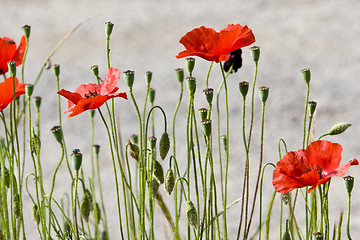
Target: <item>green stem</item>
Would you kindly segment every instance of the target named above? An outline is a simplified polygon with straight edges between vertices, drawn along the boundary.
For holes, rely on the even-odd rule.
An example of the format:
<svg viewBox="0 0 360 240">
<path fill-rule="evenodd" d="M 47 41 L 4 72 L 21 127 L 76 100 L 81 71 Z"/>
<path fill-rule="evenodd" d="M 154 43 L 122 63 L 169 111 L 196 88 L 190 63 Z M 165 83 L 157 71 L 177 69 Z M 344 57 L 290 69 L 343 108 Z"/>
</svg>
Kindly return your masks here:
<svg viewBox="0 0 360 240">
<path fill-rule="evenodd" d="M 351 194 L 348 194 L 348 207 L 347 222 L 347 235 L 349 240 L 351 240 L 352 239 L 350 233 L 350 214 L 351 210 L 350 212 L 351 208 Z"/>
</svg>

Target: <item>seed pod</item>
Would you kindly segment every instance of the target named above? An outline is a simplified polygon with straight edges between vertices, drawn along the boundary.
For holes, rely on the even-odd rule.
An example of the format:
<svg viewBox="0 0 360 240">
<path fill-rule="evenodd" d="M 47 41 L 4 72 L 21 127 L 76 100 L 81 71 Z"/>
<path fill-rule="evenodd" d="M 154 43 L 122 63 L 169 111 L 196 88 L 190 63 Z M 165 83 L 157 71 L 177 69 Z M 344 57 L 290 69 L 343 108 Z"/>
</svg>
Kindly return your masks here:
<svg viewBox="0 0 360 240">
<path fill-rule="evenodd" d="M 353 177 L 349 175 L 350 176 L 347 176 L 343 177 L 344 183 L 345 181 L 345 186 L 349 196 L 351 196 L 351 194 L 354 184 L 354 177 Z"/>
<path fill-rule="evenodd" d="M 94 202 L 93 207 L 92 213 L 94 218 L 97 224 L 101 219 L 101 211 L 99 206 L 97 202 Z"/>
<path fill-rule="evenodd" d="M 167 171 L 165 179 L 165 183 L 164 188 L 165 186 L 165 190 L 170 196 L 174 188 L 175 183 L 175 179 L 174 174 L 171 168 Z"/>
<path fill-rule="evenodd" d="M 166 131 L 162 134 L 159 145 L 160 155 L 161 159 L 164 160 L 170 148 L 170 141 L 168 133 Z"/>
<path fill-rule="evenodd" d="M 190 200 L 187 200 L 186 205 L 186 209 L 185 207 L 186 212 L 186 216 L 189 223 L 190 224 L 195 228 L 199 227 L 198 226 L 198 222 L 197 213 L 195 208 L 193 204 Z"/>
</svg>

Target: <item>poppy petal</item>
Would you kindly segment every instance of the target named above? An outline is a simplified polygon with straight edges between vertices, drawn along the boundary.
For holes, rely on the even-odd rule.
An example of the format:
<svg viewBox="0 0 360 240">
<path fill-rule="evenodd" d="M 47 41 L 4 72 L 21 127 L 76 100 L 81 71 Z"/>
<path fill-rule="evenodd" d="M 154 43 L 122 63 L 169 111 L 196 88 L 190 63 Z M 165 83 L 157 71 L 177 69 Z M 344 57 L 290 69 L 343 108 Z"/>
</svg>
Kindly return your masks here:
<svg viewBox="0 0 360 240">
<path fill-rule="evenodd" d="M 355 165 L 359 165 L 359 164 L 358 160 L 354 158 L 354 159 L 346 163 L 342 164 L 337 168 L 331 172 L 326 173 L 326 172 L 323 171 L 322 174 L 322 176 L 329 178 L 333 177 L 334 176 L 343 177 L 349 169 L 351 166 Z"/>
<path fill-rule="evenodd" d="M 114 89 L 118 87 L 116 87 L 118 81 L 120 78 L 121 73 L 118 69 L 114 68 L 109 68 L 108 72 L 105 76 L 103 83 L 101 84 L 100 91 L 99 90 L 100 95 L 104 95 L 115 92 L 117 89 L 114 92 Z"/>
<path fill-rule="evenodd" d="M 97 96 L 89 98 L 82 98 L 75 106 L 72 110 L 72 113 L 67 117 L 72 117 L 77 115 L 87 110 L 92 109 L 96 109 L 103 105 L 109 98 L 110 97 L 99 95 L 97 95 Z"/>
<path fill-rule="evenodd" d="M 13 56 L 12 60 L 16 61 L 16 66 L 18 66 L 22 64 L 23 63 L 23 59 L 26 47 L 26 37 L 24 36 L 22 36 L 21 41 L 16 51 Z"/>
<path fill-rule="evenodd" d="M 14 83 L 15 85 L 15 98 L 25 93 L 25 83 L 19 83 L 19 81 L 15 76 L 15 84 L 13 81 L 13 77 L 9 77 L 8 79 L 7 77 L 3 83 L 0 83 L 0 111 L 7 107 L 9 103 L 13 101 L 14 93 Z"/>
<path fill-rule="evenodd" d="M 12 60 L 12 56 L 13 58 L 15 51 L 16 53 L 16 44 L 12 39 L 5 37 L 1 38 L 0 39 L 0 74 L 6 73 L 8 71 L 8 67 L 7 62 Z"/>
</svg>

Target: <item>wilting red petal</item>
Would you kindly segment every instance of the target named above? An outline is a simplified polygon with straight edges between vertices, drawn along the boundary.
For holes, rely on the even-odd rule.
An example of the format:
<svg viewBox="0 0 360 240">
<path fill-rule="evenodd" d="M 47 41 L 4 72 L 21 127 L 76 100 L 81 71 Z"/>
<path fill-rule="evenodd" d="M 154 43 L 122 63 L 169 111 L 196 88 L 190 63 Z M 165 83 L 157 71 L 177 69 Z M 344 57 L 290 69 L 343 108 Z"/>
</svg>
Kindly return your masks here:
<svg viewBox="0 0 360 240">
<path fill-rule="evenodd" d="M 120 72 L 118 69 L 114 68 L 110 68 L 105 76 L 103 83 L 101 85 L 99 94 L 104 95 L 115 92 L 118 88 L 116 86 L 117 83 L 120 78 L 121 73 Z M 115 91 L 113 90 L 116 89 Z"/>
<path fill-rule="evenodd" d="M 75 92 L 74 93 L 63 89 L 61 90 L 56 93 L 66 98 L 73 103 L 76 104 L 82 99 L 82 97 L 79 93 Z"/>
<path fill-rule="evenodd" d="M 354 158 L 354 159 L 346 163 L 342 164 L 337 168 L 331 172 L 322 172 L 322 177 L 326 178 L 324 177 L 330 178 L 334 176 L 343 177 L 349 169 L 351 166 L 355 165 L 359 165 L 359 164 L 358 160 Z"/>
<path fill-rule="evenodd" d="M 0 111 L 7 107 L 10 102 L 13 101 L 14 93 L 14 86 L 13 77 L 9 77 L 8 79 L 7 77 L 3 83 L 0 83 Z M 25 83 L 19 83 L 18 79 L 15 76 L 15 97 L 17 97 L 24 94 L 25 92 Z"/>
<path fill-rule="evenodd" d="M 14 55 L 12 60 L 16 61 L 16 66 L 18 66 L 22 64 L 23 63 L 23 59 L 26 47 L 26 37 L 24 36 L 22 36 L 21 41 L 15 53 L 14 54 Z"/>
<path fill-rule="evenodd" d="M 216 62 L 225 61 L 229 59 L 228 53 L 249 45 L 255 42 L 255 38 L 251 30 L 246 26 L 242 27 L 241 25 L 237 24 L 235 25 L 231 24 L 226 28 L 218 32 L 211 28 L 207 28 L 203 26 L 199 28 L 196 28 L 186 34 L 180 39 L 180 43 L 183 44 L 186 50 L 179 53 L 176 57 L 181 58 L 191 56 L 198 56 L 207 60 Z"/>
</svg>

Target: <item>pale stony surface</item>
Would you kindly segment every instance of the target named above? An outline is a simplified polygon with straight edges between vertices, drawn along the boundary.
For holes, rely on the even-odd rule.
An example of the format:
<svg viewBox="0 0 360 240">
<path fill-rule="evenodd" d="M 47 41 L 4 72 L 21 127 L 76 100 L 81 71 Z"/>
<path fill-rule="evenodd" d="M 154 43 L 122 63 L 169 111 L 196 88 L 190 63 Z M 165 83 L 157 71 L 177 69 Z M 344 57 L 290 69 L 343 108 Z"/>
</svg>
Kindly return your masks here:
<svg viewBox="0 0 360 240">
<path fill-rule="evenodd" d="M 80 84 L 94 81 L 90 66 L 99 64 L 101 76 L 106 73 L 104 23 L 111 20 L 115 25 L 111 40 L 111 65 L 123 71 L 130 69 L 136 72 L 134 92 L 141 105 L 145 88 L 144 73 L 149 70 L 153 72 L 152 87 L 156 89 L 156 103 L 165 107 L 170 122 L 178 99 L 179 89 L 173 69 L 185 66 L 184 60 L 176 60 L 175 55 L 184 48 L 177 42 L 187 32 L 202 25 L 220 30 L 230 23 L 247 24 L 253 31 L 257 40 L 255 44 L 261 47 L 261 55 L 259 65 L 258 86 L 266 85 L 271 88 L 266 111 L 265 151 L 264 161 L 274 163 L 278 160 L 277 143 L 279 138 L 284 138 L 288 144 L 289 150 L 296 150 L 302 146 L 302 128 L 305 88 L 300 72 L 305 67 L 310 68 L 312 74 L 310 100 L 318 102 L 315 137 L 328 131 L 333 124 L 343 121 L 354 124 L 344 135 L 326 138 L 344 145 L 343 162 L 358 156 L 360 151 L 359 139 L 360 129 L 358 99 L 359 92 L 360 31 L 357 23 L 360 18 L 360 2 L 353 0 L 335 1 L 285 0 L 259 1 L 224 1 L 206 0 L 192 1 L 137 0 L 128 1 L 58 0 L 8 1 L 2 0 L 1 36 L 7 36 L 19 42 L 22 32 L 21 27 L 26 24 L 32 27 L 30 47 L 26 65 L 26 82 L 33 82 L 45 58 L 56 44 L 73 28 L 84 19 L 91 16 L 60 48 L 50 61 L 61 65 L 61 88 L 73 90 Z M 254 71 L 248 48 L 243 48 L 243 68 L 229 78 L 229 88 L 231 119 L 231 154 L 229 178 L 229 202 L 240 197 L 244 158 L 241 137 L 241 98 L 237 87 L 239 81 L 252 81 Z M 48 129 L 58 124 L 56 86 L 52 71 L 45 71 L 33 94 L 43 97 L 41 117 L 42 135 L 42 158 L 46 181 L 50 182 L 53 171 L 62 153 Z M 118 239 L 119 233 L 117 218 L 116 207 L 113 173 L 104 126 L 98 121 L 96 127 L 96 143 L 101 145 L 102 160 L 101 167 L 105 194 L 108 200 L 107 210 L 110 218 L 111 239 Z M 89 116 L 85 113 L 73 118 L 62 117 L 68 150 L 79 148 L 84 152 L 84 169 L 90 175 L 90 123 Z M 118 100 L 118 108 L 122 134 L 124 141 L 138 129 L 136 113 L 130 101 Z M 346 211 L 346 195 L 341 178 L 332 180 L 331 193 L 331 223 L 337 221 L 340 211 Z M 188 95 L 186 91 L 177 121 L 179 125 L 177 150 L 179 158 L 185 160 L 184 129 L 186 118 Z M 196 108 L 207 106 L 201 95 L 209 63 L 198 58 L 194 75 L 198 80 L 198 94 Z M 254 173 L 258 163 L 260 105 L 256 96 L 257 117 L 252 147 L 252 168 Z M 359 190 L 356 183 L 353 195 L 352 233 L 354 237 L 360 234 L 359 224 Z M 68 173 L 64 164 L 57 178 L 56 192 L 58 200 L 63 191 L 69 191 L 70 185 Z M 237 230 L 239 203 L 228 214 L 230 240 L 235 238 Z M 221 80 L 218 66 L 214 65 L 209 85 L 216 90 Z M 156 229 L 160 240 L 170 232 L 164 220 L 160 217 Z M 25 225 L 31 239 L 37 239 L 33 221 L 28 218 Z M 273 189 L 269 183 L 272 174 L 268 171 L 264 196 L 265 203 Z M 358 166 L 349 171 L 357 180 L 360 176 Z M 157 115 L 159 134 L 163 126 L 161 115 Z M 26 164 L 27 173 L 32 172 L 32 165 L 29 159 Z M 29 198 L 25 196 L 25 203 L 29 211 L 31 206 Z M 122 81 L 119 85 L 120 90 L 128 91 Z M 63 110 L 68 105 L 62 98 Z M 173 199 L 165 196 L 170 206 Z M 303 225 L 300 214 L 297 222 Z M 272 236 L 278 236 L 277 230 Z"/>
</svg>

